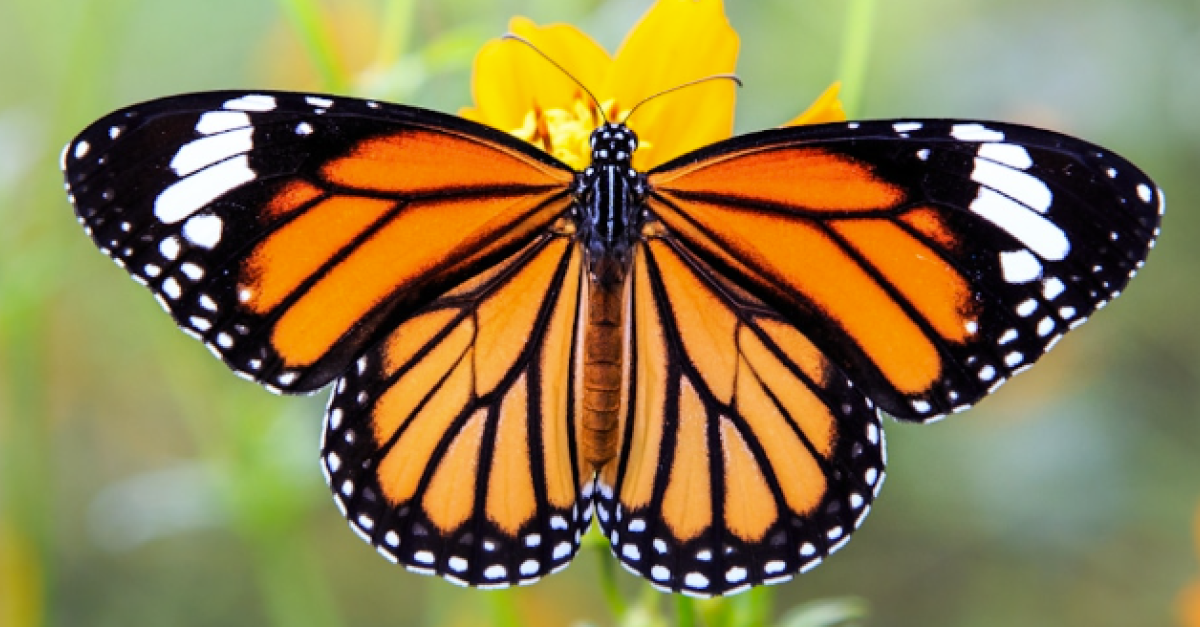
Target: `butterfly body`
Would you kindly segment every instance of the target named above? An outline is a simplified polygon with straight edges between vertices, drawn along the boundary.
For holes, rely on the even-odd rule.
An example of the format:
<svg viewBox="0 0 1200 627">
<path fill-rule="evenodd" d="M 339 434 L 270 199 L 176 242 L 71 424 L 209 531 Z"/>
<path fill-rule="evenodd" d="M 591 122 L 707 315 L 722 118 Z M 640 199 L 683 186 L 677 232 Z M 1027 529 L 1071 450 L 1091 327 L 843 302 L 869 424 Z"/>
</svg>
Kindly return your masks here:
<svg viewBox="0 0 1200 627">
<path fill-rule="evenodd" d="M 623 565 L 659 588 L 707 597 L 789 579 L 839 550 L 866 516 L 885 476 L 881 414 L 924 423 L 967 408 L 1013 377 L 1124 289 L 1154 244 L 1164 203 L 1162 192 L 1135 166 L 1109 151 L 1058 133 L 998 122 L 894 120 L 777 129 L 729 139 L 640 173 L 629 165 L 637 138 L 620 124 L 597 129 L 591 166 L 581 172 L 505 133 L 437 112 L 356 99 L 277 92 L 214 92 L 167 97 L 112 113 L 87 128 L 63 150 L 63 169 L 77 217 L 97 246 L 152 292 L 177 323 L 240 374 L 280 392 L 309 392 L 333 382 L 321 446 L 321 468 L 350 526 L 383 556 L 412 570 L 483 588 L 527 584 L 567 566 L 594 517 Z"/>
<path fill-rule="evenodd" d="M 645 179 L 632 168 L 632 156 L 637 147 L 637 136 L 624 124 L 605 123 L 591 134 L 592 163 L 577 175 L 575 216 L 578 223 L 578 238 L 588 266 L 583 368 L 584 394 L 581 419 L 584 459 L 597 470 L 611 461 L 617 452 L 621 391 L 628 375 L 624 347 L 628 341 L 626 282 L 632 261 L 633 247 L 639 238 L 645 197 Z"/>
</svg>

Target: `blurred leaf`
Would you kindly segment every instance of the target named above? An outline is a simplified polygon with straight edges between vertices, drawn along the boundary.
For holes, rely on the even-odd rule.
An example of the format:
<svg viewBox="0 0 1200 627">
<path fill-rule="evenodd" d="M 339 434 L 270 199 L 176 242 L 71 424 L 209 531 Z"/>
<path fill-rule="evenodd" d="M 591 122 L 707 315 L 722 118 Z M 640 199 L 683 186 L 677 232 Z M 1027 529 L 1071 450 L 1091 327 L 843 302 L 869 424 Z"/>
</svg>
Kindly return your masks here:
<svg viewBox="0 0 1200 627">
<path fill-rule="evenodd" d="M 787 611 L 777 623 L 777 627 L 847 627 L 860 624 L 868 615 L 868 604 L 865 600 L 857 598 L 844 598 L 842 599 L 825 599 L 813 601 L 796 606 Z"/>
</svg>

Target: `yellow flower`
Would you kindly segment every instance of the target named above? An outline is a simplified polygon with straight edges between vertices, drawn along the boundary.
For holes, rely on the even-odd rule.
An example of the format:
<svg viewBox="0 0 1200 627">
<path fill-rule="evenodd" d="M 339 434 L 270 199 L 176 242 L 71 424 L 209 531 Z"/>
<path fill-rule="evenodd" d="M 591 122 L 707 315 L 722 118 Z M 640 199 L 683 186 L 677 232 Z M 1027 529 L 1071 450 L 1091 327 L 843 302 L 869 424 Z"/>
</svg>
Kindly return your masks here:
<svg viewBox="0 0 1200 627">
<path fill-rule="evenodd" d="M 1177 598 L 1177 610 L 1179 621 L 1183 627 L 1200 627 L 1200 578 L 1186 585 Z M 1195 521 L 1193 526 L 1197 555 L 1200 555 L 1200 510 L 1197 510 Z"/>
<path fill-rule="evenodd" d="M 464 117 L 504 130 L 533 143 L 575 168 L 585 167 L 590 160 L 589 135 L 606 118 L 619 122 L 630 109 L 650 96 L 693 80 L 735 71 L 739 39 L 727 20 L 721 0 L 658 0 L 632 29 L 614 57 L 581 31 L 567 24 L 540 26 L 523 17 L 512 18 L 509 31 L 531 42 L 593 92 L 605 110 L 602 116 L 588 96 L 569 77 L 532 51 L 514 41 L 492 40 L 481 49 L 474 62 L 473 92 L 476 105 L 459 112 Z M 641 140 L 634 158 L 634 167 L 644 171 L 697 148 L 731 136 L 736 86 L 730 81 L 710 81 L 646 103 L 628 123 Z M 814 123 L 845 120 L 834 84 L 809 110 L 788 124 Z"/>
</svg>

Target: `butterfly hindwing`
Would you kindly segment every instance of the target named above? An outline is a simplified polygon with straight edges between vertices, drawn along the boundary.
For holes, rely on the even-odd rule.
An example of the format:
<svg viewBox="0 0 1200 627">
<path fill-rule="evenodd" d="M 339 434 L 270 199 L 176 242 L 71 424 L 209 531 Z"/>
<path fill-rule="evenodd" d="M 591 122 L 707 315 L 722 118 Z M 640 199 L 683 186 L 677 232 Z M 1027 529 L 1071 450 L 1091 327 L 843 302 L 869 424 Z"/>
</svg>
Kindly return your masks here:
<svg viewBox="0 0 1200 627">
<path fill-rule="evenodd" d="M 489 587 L 531 582 L 566 565 L 576 552 L 582 531 L 591 520 L 583 487 L 591 485 L 591 474 L 581 476 L 572 416 L 575 393 L 572 386 L 583 259 L 578 247 L 564 234 L 546 234 L 486 273 L 436 299 L 389 334 L 383 342 L 365 353 L 337 383 L 327 412 L 322 459 L 336 499 L 353 528 L 386 557 L 419 572 L 435 573 L 459 583 Z"/>
<path fill-rule="evenodd" d="M 863 518 L 884 477 L 883 433 L 873 405 L 820 350 L 769 306 L 745 292 L 688 251 L 656 224 L 647 226 L 648 240 L 637 249 L 632 277 L 632 401 L 624 427 L 620 456 L 600 477 L 597 516 L 620 561 L 660 588 L 700 596 L 727 594 L 756 584 L 781 582 L 813 566 L 844 544 Z"/>
<path fill-rule="evenodd" d="M 1096 146 L 1052 132 L 1007 124 L 927 120 L 836 124 L 768 131 L 735 138 L 680 158 L 650 173 L 650 210 L 697 255 L 776 308 L 834 360 L 881 407 L 897 418 L 924 421 L 966 408 L 1035 361 L 1064 334 L 1118 294 L 1144 260 L 1154 240 L 1164 204 L 1161 191 L 1131 163 Z"/>
<path fill-rule="evenodd" d="M 392 324 L 450 287 L 520 249 L 566 209 L 572 172 L 558 161 L 505 134 L 455 117 L 424 110 L 355 99 L 273 92 L 212 92 L 165 98 L 120 110 L 94 123 L 63 149 L 63 167 L 77 216 L 99 247 L 151 290 L 184 330 L 200 339 L 238 373 L 283 391 L 311 391 L 329 382 Z"/>
</svg>

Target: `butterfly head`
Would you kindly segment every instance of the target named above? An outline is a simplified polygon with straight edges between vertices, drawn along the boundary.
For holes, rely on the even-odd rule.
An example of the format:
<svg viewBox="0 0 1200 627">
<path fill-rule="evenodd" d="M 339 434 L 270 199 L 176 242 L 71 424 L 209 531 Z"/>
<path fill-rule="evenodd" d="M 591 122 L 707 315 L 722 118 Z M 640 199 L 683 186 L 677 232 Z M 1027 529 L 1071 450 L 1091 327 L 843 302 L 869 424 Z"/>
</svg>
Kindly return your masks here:
<svg viewBox="0 0 1200 627">
<path fill-rule="evenodd" d="M 632 156 L 638 145 L 638 140 L 636 134 L 624 124 L 607 122 L 594 130 L 590 138 L 590 143 L 592 150 L 592 162 L 594 166 L 614 165 L 630 167 Z"/>
</svg>

